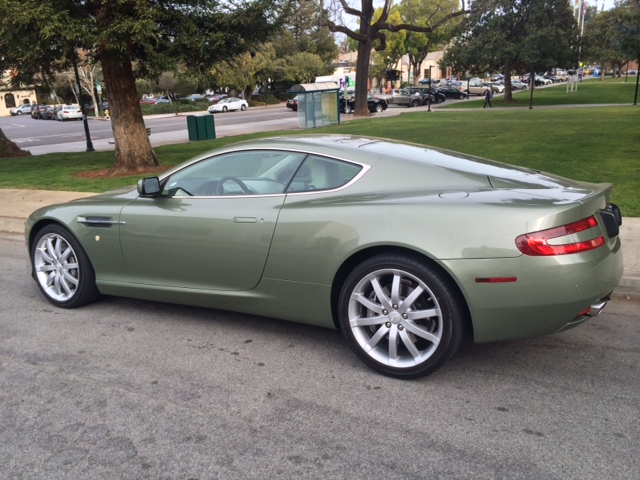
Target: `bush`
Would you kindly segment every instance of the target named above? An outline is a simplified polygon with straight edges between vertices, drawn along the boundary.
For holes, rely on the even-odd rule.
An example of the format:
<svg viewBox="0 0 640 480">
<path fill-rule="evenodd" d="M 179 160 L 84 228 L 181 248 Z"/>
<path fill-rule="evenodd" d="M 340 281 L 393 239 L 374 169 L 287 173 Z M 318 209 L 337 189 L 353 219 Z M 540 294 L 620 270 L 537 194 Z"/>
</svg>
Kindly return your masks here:
<svg viewBox="0 0 640 480">
<path fill-rule="evenodd" d="M 206 104 L 191 102 L 187 100 L 185 101 L 178 101 L 170 103 L 163 103 L 156 105 L 141 104 L 142 115 L 164 114 L 190 112 L 200 112 L 207 109 L 209 104 L 205 103 Z"/>
<path fill-rule="evenodd" d="M 252 96 L 248 102 L 250 106 L 257 106 L 272 105 L 277 104 L 283 102 L 276 95 L 272 94 L 266 94 L 262 93 L 257 95 Z"/>
</svg>

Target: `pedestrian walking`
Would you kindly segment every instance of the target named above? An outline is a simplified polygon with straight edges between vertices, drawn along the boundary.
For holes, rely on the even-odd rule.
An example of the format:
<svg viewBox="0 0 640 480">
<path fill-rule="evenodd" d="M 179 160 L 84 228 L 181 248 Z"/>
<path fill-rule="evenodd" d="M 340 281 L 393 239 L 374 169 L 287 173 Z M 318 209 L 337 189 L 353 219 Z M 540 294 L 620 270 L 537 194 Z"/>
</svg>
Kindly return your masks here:
<svg viewBox="0 0 640 480">
<path fill-rule="evenodd" d="M 492 109 L 491 99 L 493 96 L 491 90 L 487 90 L 485 93 L 485 102 L 482 108 L 484 109 L 487 105 L 488 104 L 490 109 L 491 107 Z"/>
</svg>

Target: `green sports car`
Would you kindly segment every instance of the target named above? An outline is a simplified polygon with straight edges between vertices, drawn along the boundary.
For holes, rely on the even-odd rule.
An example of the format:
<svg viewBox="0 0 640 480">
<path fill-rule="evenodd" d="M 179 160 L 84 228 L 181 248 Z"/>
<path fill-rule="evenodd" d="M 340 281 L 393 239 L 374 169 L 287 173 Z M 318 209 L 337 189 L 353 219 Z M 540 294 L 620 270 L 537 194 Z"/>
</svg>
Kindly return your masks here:
<svg viewBox="0 0 640 480">
<path fill-rule="evenodd" d="M 103 294 L 237 311 L 339 329 L 357 355 L 374 370 L 398 378 L 416 378 L 433 372 L 455 353 L 465 338 L 486 342 L 550 334 L 578 325 L 601 311 L 622 274 L 619 208 L 610 203 L 612 185 L 585 183 L 435 148 L 377 138 L 330 135 L 304 135 L 250 141 L 220 148 L 181 164 L 159 177 L 145 178 L 133 187 L 36 210 L 27 220 L 26 231 L 34 279 L 46 298 L 57 307 L 74 308 L 93 301 Z"/>
</svg>

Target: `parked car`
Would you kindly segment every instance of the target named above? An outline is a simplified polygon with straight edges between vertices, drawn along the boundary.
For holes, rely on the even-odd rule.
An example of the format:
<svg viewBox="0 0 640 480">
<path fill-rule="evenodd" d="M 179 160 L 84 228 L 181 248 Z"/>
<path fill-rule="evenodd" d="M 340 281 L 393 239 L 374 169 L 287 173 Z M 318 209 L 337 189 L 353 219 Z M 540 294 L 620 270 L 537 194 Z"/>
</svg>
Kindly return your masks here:
<svg viewBox="0 0 640 480">
<path fill-rule="evenodd" d="M 221 99 L 218 103 L 212 105 L 208 108 L 208 112 L 212 114 L 218 112 L 225 112 L 237 110 L 245 111 L 248 107 L 248 103 L 243 99 L 235 97 L 229 97 Z"/>
<path fill-rule="evenodd" d="M 420 96 L 412 95 L 408 89 L 393 89 L 387 94 L 376 94 L 374 98 L 382 99 L 387 101 L 388 105 L 397 105 L 409 107 L 414 107 L 419 106 L 423 104 L 423 98 Z"/>
<path fill-rule="evenodd" d="M 146 95 L 141 98 L 140 103 L 143 104 L 150 105 L 154 104 L 158 101 L 159 97 L 146 96 Z"/>
<path fill-rule="evenodd" d="M 54 111 L 57 115 L 57 112 L 55 112 L 55 108 L 56 107 L 47 105 L 41 110 L 39 110 L 38 114 L 38 118 L 46 120 L 50 119 L 54 115 Z"/>
<path fill-rule="evenodd" d="M 481 80 L 473 79 L 468 82 L 468 85 L 463 83 L 463 90 L 469 95 L 479 95 L 483 96 L 486 95 L 486 92 L 491 90 L 491 86 L 480 81 Z"/>
<path fill-rule="evenodd" d="M 37 104 L 24 104 L 17 107 L 10 109 L 9 113 L 13 116 L 19 116 L 25 114 L 30 114 L 31 112 L 32 107 L 36 105 Z"/>
<path fill-rule="evenodd" d="M 58 105 L 46 111 L 45 119 L 50 120 L 56 120 L 58 119 L 57 115 L 59 111 L 64 107 L 60 105 Z"/>
<path fill-rule="evenodd" d="M 182 100 L 186 100 L 194 102 L 198 100 L 202 100 L 206 98 L 203 95 L 199 94 L 192 94 L 185 97 L 179 98 Z"/>
<path fill-rule="evenodd" d="M 372 113 L 381 112 L 387 109 L 388 105 L 387 101 L 383 99 L 374 97 L 373 95 L 367 94 L 368 111 Z M 355 95 L 351 94 L 344 95 L 344 94 L 340 96 L 340 111 L 345 114 L 352 113 L 355 109 Z"/>
<path fill-rule="evenodd" d="M 431 88 L 427 86 L 414 86 L 409 88 L 410 94 L 415 94 L 415 92 L 419 92 L 423 99 L 423 105 L 426 104 L 430 100 L 432 104 L 438 104 L 446 101 L 446 96 L 442 93 L 438 92 L 437 89 Z"/>
<path fill-rule="evenodd" d="M 32 104 L 30 111 L 30 115 L 33 119 L 37 119 L 38 115 L 38 107 L 41 105 L 36 104 Z"/>
<path fill-rule="evenodd" d="M 294 98 L 288 99 L 285 106 L 293 111 L 297 111 L 298 107 L 298 98 L 296 95 Z"/>
<path fill-rule="evenodd" d="M 207 95 L 206 97 L 210 102 L 215 103 L 219 101 L 224 98 L 228 97 L 228 95 L 222 93 L 220 94 Z"/>
<path fill-rule="evenodd" d="M 57 308 L 76 308 L 108 295 L 223 309 L 340 329 L 357 356 L 372 369 L 396 378 L 415 378 L 434 372 L 453 355 L 467 336 L 478 342 L 502 341 L 555 333 L 573 327 L 600 313 L 623 272 L 619 209 L 611 202 L 611 184 L 591 184 L 422 145 L 359 136 L 306 134 L 248 141 L 209 151 L 158 176 L 141 179 L 136 188 L 119 190 L 69 203 L 40 208 L 27 218 L 26 233 L 32 276 L 45 298 Z"/>
<path fill-rule="evenodd" d="M 74 119 L 81 120 L 83 117 L 81 108 L 77 105 L 64 105 L 57 113 L 57 118 L 61 121 L 65 121 L 70 119 Z"/>
<path fill-rule="evenodd" d="M 485 84 L 491 88 L 492 93 L 504 93 L 505 87 L 506 86 L 502 83 L 498 82 L 489 82 Z"/>
<path fill-rule="evenodd" d="M 468 97 L 467 92 L 461 91 L 457 88 L 453 86 L 442 86 L 444 87 L 439 87 L 435 90 L 444 95 L 448 98 L 459 99 L 463 99 Z"/>
<path fill-rule="evenodd" d="M 511 82 L 512 90 L 523 90 L 528 88 L 528 84 L 521 81 L 512 79 Z"/>
<path fill-rule="evenodd" d="M 534 79 L 535 83 L 536 86 L 540 86 L 549 85 L 553 83 L 554 82 L 550 79 L 540 75 L 535 75 Z"/>
</svg>

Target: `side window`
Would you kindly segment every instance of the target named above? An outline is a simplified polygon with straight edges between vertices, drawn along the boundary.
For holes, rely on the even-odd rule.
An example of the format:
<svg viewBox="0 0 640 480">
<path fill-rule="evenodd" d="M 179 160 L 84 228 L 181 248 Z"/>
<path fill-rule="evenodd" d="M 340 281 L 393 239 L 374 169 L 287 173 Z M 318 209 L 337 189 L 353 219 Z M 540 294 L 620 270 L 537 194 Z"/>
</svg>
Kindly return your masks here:
<svg viewBox="0 0 640 480">
<path fill-rule="evenodd" d="M 190 196 L 255 195 L 282 194 L 306 155 L 295 152 L 290 152 L 262 150 L 248 150 L 248 151 L 223 154 L 204 159 L 177 172 L 164 182 L 163 196 Z"/>
<path fill-rule="evenodd" d="M 358 174 L 362 167 L 358 165 L 331 159 L 310 155 L 306 159 L 296 174 L 287 190 L 287 193 L 310 191 L 328 190 L 338 188 L 346 184 Z"/>
</svg>

